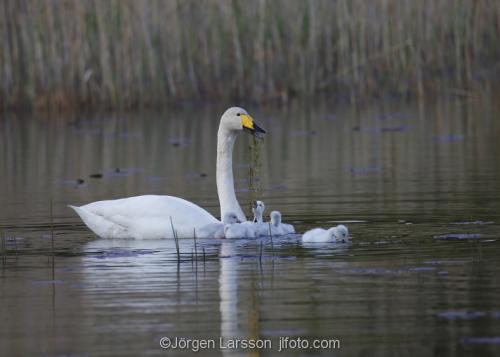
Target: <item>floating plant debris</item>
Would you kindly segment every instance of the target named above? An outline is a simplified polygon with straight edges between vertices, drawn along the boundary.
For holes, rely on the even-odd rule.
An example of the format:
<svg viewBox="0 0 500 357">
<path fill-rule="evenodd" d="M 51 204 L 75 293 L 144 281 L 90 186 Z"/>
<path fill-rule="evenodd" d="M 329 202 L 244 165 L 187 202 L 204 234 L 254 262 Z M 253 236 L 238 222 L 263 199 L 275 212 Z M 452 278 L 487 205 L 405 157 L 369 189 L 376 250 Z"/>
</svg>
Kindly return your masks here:
<svg viewBox="0 0 500 357">
<path fill-rule="evenodd" d="M 208 176 L 208 174 L 203 172 L 189 172 L 184 175 L 184 176 L 189 179 L 200 178 L 204 178 Z"/>
<path fill-rule="evenodd" d="M 128 176 L 133 174 L 142 173 L 144 172 L 144 168 L 136 167 L 131 167 L 129 168 L 117 168 L 110 170 L 104 171 L 103 176 L 104 177 L 123 177 Z"/>
<path fill-rule="evenodd" d="M 466 344 L 500 344 L 500 336 L 481 336 L 479 337 L 464 337 L 460 339 L 461 343 Z"/>
<path fill-rule="evenodd" d="M 396 269 L 376 268 L 352 268 L 354 269 L 344 270 L 340 270 L 343 272 L 355 273 L 364 274 L 398 274 L 406 272 L 405 270 L 401 269 Z"/>
<path fill-rule="evenodd" d="M 483 236 L 482 234 L 476 233 L 457 233 L 453 234 L 449 234 L 437 235 L 433 236 L 433 238 L 438 240 L 457 239 L 473 239 L 482 238 Z"/>
<path fill-rule="evenodd" d="M 100 173 L 96 173 L 94 174 L 90 174 L 89 177 L 92 178 L 102 178 L 103 176 L 104 175 Z"/>
<path fill-rule="evenodd" d="M 482 311 L 470 310 L 452 310 L 448 311 L 443 311 L 438 313 L 437 316 L 440 317 L 452 320 L 457 319 L 469 319 L 487 316 L 487 313 Z"/>
<path fill-rule="evenodd" d="M 473 260 L 453 259 L 449 259 L 445 260 L 434 260 L 424 261 L 423 264 L 434 265 L 462 265 L 473 262 L 471 261 Z"/>
<path fill-rule="evenodd" d="M 493 221 L 484 221 L 479 220 L 475 221 L 461 221 L 453 222 L 450 224 L 463 225 L 488 225 L 495 224 L 495 222 Z"/>
<path fill-rule="evenodd" d="M 408 271 L 413 272 L 418 272 L 429 271 L 433 271 L 437 269 L 434 267 L 412 267 L 414 268 L 409 268 Z"/>
<path fill-rule="evenodd" d="M 185 138 L 172 138 L 168 140 L 168 142 L 169 144 L 175 147 L 184 147 L 188 146 L 191 142 L 191 139 Z"/>
</svg>

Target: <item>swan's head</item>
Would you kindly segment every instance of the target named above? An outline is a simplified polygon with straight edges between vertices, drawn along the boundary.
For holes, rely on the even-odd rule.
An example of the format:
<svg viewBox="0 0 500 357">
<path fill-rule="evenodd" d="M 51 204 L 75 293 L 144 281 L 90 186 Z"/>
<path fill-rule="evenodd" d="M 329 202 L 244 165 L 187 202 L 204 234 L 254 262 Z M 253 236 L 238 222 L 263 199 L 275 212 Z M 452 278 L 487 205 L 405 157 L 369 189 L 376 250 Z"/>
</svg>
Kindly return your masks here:
<svg viewBox="0 0 500 357">
<path fill-rule="evenodd" d="M 343 243 L 347 242 L 350 239 L 348 229 L 345 225 L 339 225 L 333 228 L 334 232 L 334 236 L 337 242 L 338 241 L 339 241 Z"/>
<path fill-rule="evenodd" d="M 270 217 L 271 223 L 272 225 L 277 226 L 281 223 L 281 213 L 278 211 L 273 211 L 270 213 Z"/>
<path fill-rule="evenodd" d="M 222 223 L 227 225 L 228 224 L 240 223 L 240 221 L 237 216 L 234 212 L 228 212 L 223 216 Z"/>
<path fill-rule="evenodd" d="M 266 131 L 258 126 L 254 121 L 252 117 L 243 108 L 235 107 L 231 107 L 225 111 L 221 118 L 221 126 L 228 130 L 233 131 L 239 131 L 243 130 L 254 135 L 264 134 Z"/>
<path fill-rule="evenodd" d="M 265 207 L 264 203 L 261 201 L 253 201 L 252 208 L 252 212 L 254 213 L 255 219 L 262 218 Z"/>
</svg>

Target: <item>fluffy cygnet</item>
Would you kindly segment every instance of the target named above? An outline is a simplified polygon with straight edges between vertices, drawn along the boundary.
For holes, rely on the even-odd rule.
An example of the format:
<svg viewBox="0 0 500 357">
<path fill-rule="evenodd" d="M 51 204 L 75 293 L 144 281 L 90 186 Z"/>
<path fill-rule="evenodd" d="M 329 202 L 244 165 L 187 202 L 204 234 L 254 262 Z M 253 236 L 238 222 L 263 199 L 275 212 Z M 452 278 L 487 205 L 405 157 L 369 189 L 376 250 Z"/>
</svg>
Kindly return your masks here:
<svg viewBox="0 0 500 357">
<path fill-rule="evenodd" d="M 224 231 L 225 225 L 238 223 L 239 221 L 236 214 L 233 212 L 227 212 L 223 217 L 221 223 L 217 223 L 209 224 L 201 228 L 196 234 L 198 238 L 224 238 Z"/>
<path fill-rule="evenodd" d="M 254 206 L 253 204 L 252 212 L 254 213 L 253 224 L 254 222 L 255 231 L 257 236 L 265 236 L 269 235 L 269 224 L 263 222 L 263 214 L 265 210 L 265 206 L 263 202 L 261 201 L 254 201 Z"/>
<path fill-rule="evenodd" d="M 240 223 L 231 223 L 233 224 L 229 224 L 225 225 L 224 230 L 224 234 L 225 238 L 229 239 L 238 238 L 248 238 L 248 228 L 244 225 Z"/>
<path fill-rule="evenodd" d="M 267 225 L 267 231 L 265 235 L 269 236 L 270 235 L 274 236 L 287 234 L 286 230 L 281 222 L 281 213 L 278 211 L 272 211 L 270 214 L 270 221 Z"/>
<path fill-rule="evenodd" d="M 322 228 L 315 228 L 308 231 L 303 234 L 302 239 L 303 242 L 309 242 L 320 243 L 331 242 L 344 243 L 349 240 L 348 228 L 344 225 L 338 225 L 338 226 L 330 228 L 326 230 Z"/>
</svg>

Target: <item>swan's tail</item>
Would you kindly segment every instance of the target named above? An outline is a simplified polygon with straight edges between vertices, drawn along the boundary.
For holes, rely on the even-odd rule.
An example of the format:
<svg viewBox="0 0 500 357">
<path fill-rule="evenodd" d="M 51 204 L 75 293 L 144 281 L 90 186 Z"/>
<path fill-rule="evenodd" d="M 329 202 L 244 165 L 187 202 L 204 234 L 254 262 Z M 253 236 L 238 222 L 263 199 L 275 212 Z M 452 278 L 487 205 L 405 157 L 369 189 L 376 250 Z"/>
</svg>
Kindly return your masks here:
<svg viewBox="0 0 500 357">
<path fill-rule="evenodd" d="M 108 220 L 103 217 L 83 208 L 75 206 L 68 205 L 68 207 L 72 208 L 80 217 L 90 230 L 91 230 L 97 235 L 102 238 L 119 238 L 127 235 L 127 230 L 123 227 L 115 223 Z"/>
</svg>

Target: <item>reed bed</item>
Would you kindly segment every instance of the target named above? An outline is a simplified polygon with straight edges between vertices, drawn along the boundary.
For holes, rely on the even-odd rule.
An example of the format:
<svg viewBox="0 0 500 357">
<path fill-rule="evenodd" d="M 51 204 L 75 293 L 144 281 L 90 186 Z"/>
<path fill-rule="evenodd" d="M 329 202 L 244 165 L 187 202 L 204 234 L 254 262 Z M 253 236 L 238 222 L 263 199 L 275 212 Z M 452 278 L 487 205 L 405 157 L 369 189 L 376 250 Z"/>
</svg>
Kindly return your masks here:
<svg viewBox="0 0 500 357">
<path fill-rule="evenodd" d="M 233 0 L 3 0 L 0 4 L 0 107 L 76 108 L 88 107 L 130 108 L 140 106 L 156 106 L 181 100 L 199 100 L 252 98 L 259 101 L 279 98 L 285 100 L 294 95 L 309 96 L 323 91 L 343 96 L 375 96 L 384 93 L 424 93 L 435 80 L 462 88 L 472 83 L 492 80 L 498 69 L 500 50 L 500 0 L 261 0 L 251 1 Z"/>
</svg>

